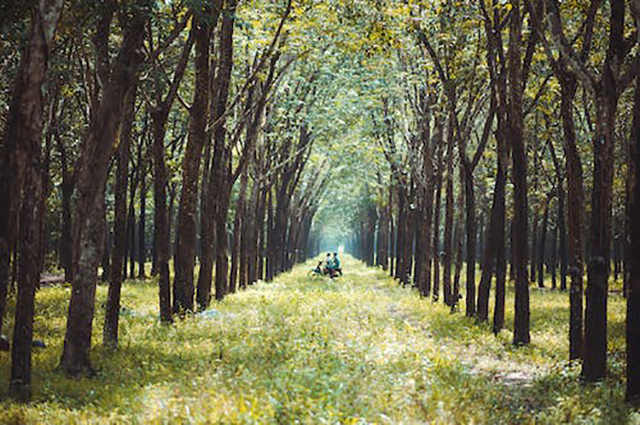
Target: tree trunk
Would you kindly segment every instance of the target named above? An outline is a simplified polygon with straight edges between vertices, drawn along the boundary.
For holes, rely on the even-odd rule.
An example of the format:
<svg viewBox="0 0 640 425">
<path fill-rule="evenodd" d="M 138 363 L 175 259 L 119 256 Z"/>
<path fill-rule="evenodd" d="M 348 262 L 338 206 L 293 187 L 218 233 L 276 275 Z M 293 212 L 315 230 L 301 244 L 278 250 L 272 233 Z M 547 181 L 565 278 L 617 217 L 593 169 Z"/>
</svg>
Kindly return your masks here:
<svg viewBox="0 0 640 425">
<path fill-rule="evenodd" d="M 433 241 L 432 246 L 433 274 L 432 289 L 433 301 L 437 302 L 439 298 L 440 286 L 440 244 L 439 240 L 440 228 L 441 197 L 442 183 L 442 167 L 441 154 L 439 154 L 438 164 L 436 177 L 435 200 L 433 227 Z M 455 298 L 458 294 L 454 294 L 454 298 L 453 302 L 456 302 Z"/>
<path fill-rule="evenodd" d="M 252 187 L 249 205 L 247 206 L 245 218 L 246 226 L 243 227 L 242 248 L 242 257 L 246 257 L 246 267 L 247 273 L 246 284 L 250 285 L 256 282 L 258 278 L 258 239 L 259 229 L 257 225 L 257 213 L 259 206 L 260 190 L 258 181 L 254 181 Z"/>
<path fill-rule="evenodd" d="M 125 253 L 126 239 L 127 192 L 131 137 L 133 124 L 135 117 L 135 86 L 129 94 L 125 102 L 123 123 L 120 132 L 120 143 L 117 154 L 117 166 L 115 188 L 114 223 L 114 244 L 112 252 L 112 267 L 105 311 L 105 319 L 103 331 L 103 345 L 107 347 L 116 348 L 118 344 L 118 324 L 119 320 L 121 288 L 123 280 L 123 265 Z"/>
<path fill-rule="evenodd" d="M 75 232 L 79 248 L 76 252 L 78 257 L 73 280 L 63 352 L 61 359 L 61 369 L 71 375 L 79 375 L 93 372 L 89 359 L 95 302 L 96 278 L 97 267 L 99 263 L 104 234 L 104 195 L 109 163 L 114 151 L 116 133 L 120 123 L 124 99 L 137 77 L 137 68 L 143 57 L 139 53 L 143 41 L 146 18 L 138 11 L 133 16 L 124 33 L 120 54 L 114 64 L 95 118 L 91 123 L 90 134 L 83 148 L 78 183 L 78 196 Z M 104 36 L 108 38 L 108 31 Z"/>
<path fill-rule="evenodd" d="M 443 268 L 443 281 L 442 279 L 443 288 L 451 288 L 452 265 L 453 253 L 452 233 L 453 229 L 453 204 L 454 200 L 453 189 L 453 163 L 454 147 L 455 143 L 454 138 L 454 112 L 450 112 L 447 142 L 447 149 L 446 176 L 445 185 L 446 189 L 445 202 L 445 215 L 444 242 L 443 251 L 444 249 Z M 475 303 L 471 302 L 466 308 L 466 315 L 472 315 L 475 313 Z M 434 291 L 434 300 L 438 300 L 438 294 Z"/>
<path fill-rule="evenodd" d="M 182 179 L 182 188 L 179 211 L 177 232 L 178 236 L 175 266 L 174 291 L 174 311 L 182 313 L 194 310 L 194 277 L 196 238 L 196 209 L 198 189 L 198 179 L 202 152 L 206 139 L 206 129 L 209 113 L 209 61 L 211 30 L 211 17 L 196 15 L 193 26 L 196 55 L 195 59 L 196 71 L 194 97 L 193 104 L 190 111 L 190 121 L 189 134 L 183 162 Z"/>
<path fill-rule="evenodd" d="M 640 223 L 637 219 L 640 213 L 640 74 L 637 74 L 635 79 L 634 114 L 634 122 L 629 149 L 630 157 L 629 166 L 630 180 L 627 223 L 630 237 L 626 248 L 628 262 L 626 266 L 629 271 L 627 295 L 626 339 L 627 345 L 626 400 L 637 404 L 640 400 Z"/>
<path fill-rule="evenodd" d="M 463 262 L 463 245 L 462 236 L 463 230 L 464 200 L 465 196 L 464 183 L 464 172 L 461 166 L 460 168 L 460 178 L 461 190 L 459 191 L 456 208 L 458 212 L 456 222 L 454 226 L 454 232 L 453 241 L 455 257 L 455 272 L 453 280 L 453 293 L 459 294 L 460 290 L 460 279 Z M 444 300 L 446 305 L 450 306 L 452 312 L 456 312 L 456 303 L 452 302 L 452 293 L 444 288 Z"/>
<path fill-rule="evenodd" d="M 517 345 L 529 344 L 530 340 L 530 333 L 529 290 L 527 276 L 527 182 L 526 156 L 523 133 L 523 114 L 522 99 L 523 89 L 521 55 L 522 22 L 519 0 L 512 0 L 512 7 L 509 25 L 509 46 L 508 50 L 510 91 L 509 100 L 509 111 L 510 137 L 513 159 L 514 205 L 514 244 L 513 248 L 516 277 L 515 288 L 514 334 L 513 343 Z"/>
<path fill-rule="evenodd" d="M 396 225 L 396 268 L 394 277 L 403 283 L 404 263 L 405 235 L 406 225 L 405 227 L 406 215 L 406 195 L 400 182 L 398 182 L 396 186 L 398 197 L 398 215 Z"/>
<path fill-rule="evenodd" d="M 568 208 L 567 215 L 568 256 L 569 273 L 571 277 L 570 298 L 570 323 L 569 336 L 570 360 L 582 358 L 583 350 L 583 276 L 582 243 L 583 183 L 582 164 L 576 141 L 574 114 L 574 98 L 577 87 L 577 83 L 575 77 L 567 72 L 558 76 L 561 87 L 561 104 L 560 109 L 564 133 L 563 144 L 566 159 L 567 193 Z"/>
<path fill-rule="evenodd" d="M 216 218 L 216 254 L 215 277 L 215 296 L 216 300 L 222 300 L 229 291 L 229 255 L 227 227 L 227 221 L 230 199 L 230 190 L 229 183 L 225 182 L 218 188 L 219 192 L 218 204 Z"/>
<path fill-rule="evenodd" d="M 544 281 L 544 275 L 545 253 L 547 234 L 549 208 L 552 197 L 550 194 L 546 199 L 546 202 L 544 208 L 543 217 L 541 225 L 540 234 L 539 246 L 538 261 L 537 268 L 538 266 L 538 288 L 545 288 Z"/>
<path fill-rule="evenodd" d="M 475 278 L 476 237 L 477 233 L 476 225 L 475 204 L 475 199 L 473 171 L 467 167 L 463 167 L 465 179 L 464 178 L 465 189 L 464 189 L 466 204 L 466 261 L 467 265 L 466 282 L 466 316 L 471 317 L 476 314 L 476 308 L 475 299 L 476 295 Z"/>
<path fill-rule="evenodd" d="M 560 224 L 556 223 L 553 229 L 552 237 L 551 250 L 551 257 L 549 263 L 548 270 L 551 277 L 551 282 L 553 290 L 557 289 L 557 275 L 558 253 L 558 249 L 559 229 L 559 225 Z"/>
<path fill-rule="evenodd" d="M 567 242 L 566 228 L 565 221 L 565 200 L 564 179 L 559 179 L 558 186 L 558 202 L 557 223 L 557 227 L 559 239 L 558 244 L 560 264 L 560 289 L 564 292 L 567 288 Z"/>
<path fill-rule="evenodd" d="M 506 142 L 501 133 L 504 121 L 499 114 L 499 128 L 497 136 L 497 167 L 489 225 L 484 246 L 481 279 L 478 290 L 477 318 L 481 321 L 489 320 L 489 302 L 491 280 L 495 270 L 496 282 L 494 320 L 494 333 L 498 333 L 504 327 L 504 313 L 506 270 L 505 227 L 505 203 L 508 155 Z"/>
<path fill-rule="evenodd" d="M 378 207 L 378 214 L 380 218 L 378 222 L 377 234 L 376 265 L 386 272 L 388 269 L 388 256 L 389 234 L 389 221 L 388 206 Z"/>
<path fill-rule="evenodd" d="M 220 300 L 225 294 L 227 283 L 228 256 L 227 252 L 226 218 L 228 207 L 228 169 L 229 153 L 226 147 L 226 129 L 224 117 L 227 102 L 231 72 L 233 64 L 233 24 L 235 17 L 235 3 L 232 2 L 232 9 L 225 12 L 220 33 L 220 59 L 213 87 L 211 109 L 212 119 L 217 123 L 213 129 L 214 155 L 207 186 L 203 191 L 206 197 L 207 212 L 202 212 L 208 214 L 206 226 L 202 229 L 204 242 L 200 273 L 198 277 L 198 304 L 201 309 L 207 308 L 210 302 L 213 261 L 215 255 L 215 272 L 216 299 Z"/>
<path fill-rule="evenodd" d="M 0 255 L 3 259 L 0 268 L 0 326 L 1 331 L 8 280 L 8 270 L 11 242 L 15 237 L 12 220 L 15 208 L 19 205 L 21 188 L 24 189 L 20 217 L 19 240 L 19 276 L 11 360 L 10 393 L 27 402 L 31 395 L 31 350 L 35 296 L 36 288 L 39 284 L 41 264 L 39 260 L 44 212 L 42 200 L 43 192 L 41 166 L 41 151 L 43 119 L 43 109 L 42 88 L 46 75 L 48 63 L 48 45 L 52 40 L 62 8 L 62 0 L 40 4 L 33 10 L 29 43 L 22 55 L 7 118 L 7 125 L 2 144 L 4 151 L 1 156 L 0 193 L 4 204 L 0 212 Z M 12 171 L 18 171 L 19 175 L 4 174 Z M 6 198 L 6 194 L 16 198 Z"/>
<path fill-rule="evenodd" d="M 394 222 L 393 211 L 393 205 L 394 200 L 393 191 L 393 175 L 390 179 L 389 190 L 389 221 L 390 231 L 389 262 L 389 276 L 395 276 L 395 267 L 396 263 L 395 260 L 396 234 Z"/>
<path fill-rule="evenodd" d="M 538 262 L 537 255 L 539 251 L 538 248 L 538 215 L 534 208 L 532 216 L 532 236 L 529 268 L 530 272 L 530 276 L 529 278 L 532 283 L 537 281 L 537 264 Z M 533 193 L 537 193 L 538 188 L 535 188 Z"/>
<path fill-rule="evenodd" d="M 592 204 L 591 241 L 586 298 L 584 346 L 584 359 L 582 373 L 586 381 L 591 382 L 603 379 L 606 373 L 607 353 L 607 305 L 611 239 L 612 189 L 613 182 L 615 113 L 617 100 L 617 94 L 612 96 L 604 96 L 596 100 L 596 131 L 593 143 L 594 147 Z"/>
<path fill-rule="evenodd" d="M 139 267 L 138 278 L 142 279 L 146 278 L 145 266 L 146 260 L 146 209 L 147 187 L 147 178 L 146 180 L 147 167 L 146 162 L 143 166 L 141 163 L 140 188 L 140 212 L 139 219 L 138 242 L 138 261 Z"/>
<path fill-rule="evenodd" d="M 65 282 L 71 282 L 73 277 L 73 256 L 72 249 L 73 245 L 72 236 L 72 212 L 71 201 L 73 190 L 73 184 L 67 164 L 66 152 L 60 154 L 64 158 L 62 162 L 61 206 L 62 216 L 60 246 L 60 260 L 61 266 L 64 270 L 65 278 Z"/>
</svg>

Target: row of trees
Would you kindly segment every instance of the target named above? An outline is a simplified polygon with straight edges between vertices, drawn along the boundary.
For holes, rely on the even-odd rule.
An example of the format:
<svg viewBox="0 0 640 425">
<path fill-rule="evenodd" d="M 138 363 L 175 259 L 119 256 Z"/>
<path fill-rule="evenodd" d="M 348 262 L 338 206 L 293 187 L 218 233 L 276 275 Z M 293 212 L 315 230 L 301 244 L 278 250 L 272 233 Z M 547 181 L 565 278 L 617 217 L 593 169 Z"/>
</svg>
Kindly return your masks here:
<svg viewBox="0 0 640 425">
<path fill-rule="evenodd" d="M 413 284 L 423 296 L 442 300 L 454 310 L 463 296 L 466 315 L 488 322 L 491 287 L 495 284 L 493 331 L 497 334 L 505 325 L 505 294 L 509 274 L 515 286 L 514 345 L 530 343 L 530 281 L 544 288 L 546 272 L 562 291 L 570 287 L 570 360 L 582 359 L 582 375 L 587 382 L 605 378 L 607 364 L 607 302 L 611 272 L 624 275 L 624 293 L 628 300 L 627 333 L 628 348 L 627 397 L 631 400 L 639 398 L 637 302 L 637 191 L 638 67 L 637 47 L 640 6 L 625 1 L 563 3 L 553 0 L 478 1 L 466 4 L 445 1 L 408 7 L 388 6 L 374 39 L 404 41 L 406 50 L 390 52 L 397 74 L 386 74 L 376 97 L 370 101 L 368 132 L 385 161 L 371 176 L 371 192 L 353 215 L 354 252 L 369 264 L 383 267 L 404 284 Z"/>
<path fill-rule="evenodd" d="M 209 308 L 212 296 L 218 300 L 261 279 L 270 279 L 306 257 L 308 235 L 323 186 L 323 168 L 310 159 L 315 136 L 309 117 L 322 91 L 314 84 L 317 74 L 313 64 L 306 61 L 309 51 L 290 45 L 297 39 L 291 27 L 296 11 L 291 2 L 265 2 L 261 9 L 232 0 L 220 0 L 165 3 L 148 0 L 84 2 L 55 0 L 7 5 L 3 31 L 30 34 L 26 40 L 4 40 L 1 53 L 9 65 L 3 71 L 14 76 L 2 125 L 0 196 L 3 200 L 0 215 L 0 317 L 4 318 L 7 296 L 15 284 L 17 296 L 12 342 L 11 392 L 27 399 L 30 395 L 34 302 L 42 270 L 58 262 L 72 288 L 60 369 L 73 376 L 93 374 L 90 357 L 99 267 L 108 286 L 103 337 L 104 346 L 117 349 L 122 283 L 129 276 L 147 277 L 147 250 L 151 247 L 151 275 L 157 276 L 160 321 L 170 324 L 175 316 Z M 23 52 L 14 63 L 9 49 Z"/>
</svg>

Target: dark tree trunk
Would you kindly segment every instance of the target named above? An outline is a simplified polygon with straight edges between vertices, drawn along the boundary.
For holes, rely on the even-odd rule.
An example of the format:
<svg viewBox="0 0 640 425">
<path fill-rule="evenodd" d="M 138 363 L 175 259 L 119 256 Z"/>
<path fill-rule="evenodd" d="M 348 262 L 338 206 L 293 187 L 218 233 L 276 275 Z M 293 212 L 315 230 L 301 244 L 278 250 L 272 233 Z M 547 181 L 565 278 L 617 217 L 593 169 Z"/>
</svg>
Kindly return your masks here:
<svg viewBox="0 0 640 425">
<path fill-rule="evenodd" d="M 265 223 L 267 219 L 267 188 L 262 188 L 260 195 L 260 200 L 258 205 L 256 217 L 257 233 L 256 261 L 257 267 L 256 281 L 259 279 L 266 280 L 267 270 L 265 251 L 266 242 L 266 228 Z"/>
<path fill-rule="evenodd" d="M 441 154 L 439 154 L 438 163 L 436 174 L 435 203 L 433 225 L 432 229 L 433 233 L 432 253 L 433 267 L 432 295 L 434 303 L 438 301 L 440 289 L 440 241 L 439 243 L 440 227 L 441 198 L 442 182 L 442 167 Z M 455 297 L 459 294 L 453 294 L 454 298 L 453 302 L 456 302 Z"/>
<path fill-rule="evenodd" d="M 394 277 L 403 283 L 404 262 L 405 238 L 405 232 L 406 228 L 405 224 L 406 218 L 406 194 L 400 182 L 398 182 L 396 186 L 398 203 L 398 215 L 396 225 L 396 260 L 395 275 Z"/>
<path fill-rule="evenodd" d="M 549 207 L 552 199 L 552 195 L 548 195 L 546 198 L 540 232 L 539 248 L 538 259 L 538 288 L 545 288 L 544 281 L 544 275 L 545 253 L 547 234 Z"/>
<path fill-rule="evenodd" d="M 417 236 L 417 243 L 420 248 L 419 254 L 416 259 L 416 265 L 419 266 L 419 273 L 417 273 L 417 285 L 421 294 L 426 297 L 430 296 L 431 290 L 431 260 L 432 249 L 431 244 L 433 200 L 433 182 L 430 158 L 430 155 L 425 154 L 424 163 L 424 176 L 426 184 L 422 191 L 420 207 L 418 214 L 419 230 Z M 428 150 L 428 139 L 422 149 Z"/>
<path fill-rule="evenodd" d="M 25 141 L 29 146 L 24 148 L 29 154 L 29 161 L 24 178 L 24 193 L 20 217 L 19 242 L 19 266 L 18 289 L 11 356 L 11 373 L 10 392 L 26 401 L 31 395 L 31 348 L 33 333 L 33 321 L 35 305 L 35 293 L 40 281 L 41 266 L 38 255 L 41 243 L 42 227 L 42 221 L 45 211 L 41 208 L 42 186 L 40 143 L 37 134 L 30 134 Z M 46 70 L 46 62 L 44 62 L 42 72 L 43 78 Z M 42 43 L 44 51 L 46 58 L 46 44 Z M 37 125 L 32 130 L 38 130 Z M 40 133 L 42 128 L 40 120 Z M 34 56 L 39 54 L 34 51 Z"/>
<path fill-rule="evenodd" d="M 637 219 L 640 214 L 640 74 L 637 74 L 635 79 L 634 114 L 634 124 L 629 148 L 630 158 L 629 164 L 630 182 L 628 197 L 628 210 L 627 223 L 629 231 L 629 241 L 626 248 L 628 261 L 626 267 L 629 271 L 627 295 L 626 339 L 627 345 L 626 400 L 637 404 L 640 400 L 640 223 Z"/>
<path fill-rule="evenodd" d="M 127 240 L 125 252 L 125 260 L 123 267 L 124 279 L 131 278 L 131 279 L 135 278 L 135 247 L 136 243 L 135 232 L 135 199 L 140 173 L 140 154 L 138 154 L 138 159 L 137 164 L 134 169 L 133 177 L 130 183 L 130 189 L 128 213 L 127 224 Z M 127 259 L 128 261 L 128 269 L 127 266 Z"/>
<path fill-rule="evenodd" d="M 154 248 L 159 277 L 158 283 L 160 318 L 163 323 L 172 323 L 172 315 L 170 285 L 169 256 L 169 241 L 170 237 L 168 224 L 166 200 L 167 176 L 164 142 L 166 123 L 168 108 L 159 108 L 152 113 L 153 127 L 153 154 L 154 176 Z"/>
<path fill-rule="evenodd" d="M 610 3 L 609 40 L 601 79 L 594 85 L 595 125 L 595 132 L 593 140 L 593 177 L 591 222 L 590 231 L 591 237 L 586 298 L 584 348 L 582 375 L 587 382 L 599 381 L 605 377 L 607 365 L 607 304 L 610 261 L 612 214 L 612 199 L 616 116 L 618 99 L 624 88 L 620 83 L 621 67 L 627 53 L 624 35 L 626 2 L 622 0 L 612 0 Z"/>
<path fill-rule="evenodd" d="M 394 198 L 393 193 L 393 175 L 390 179 L 389 192 L 389 224 L 390 228 L 389 233 L 390 237 L 389 256 L 389 275 L 393 277 L 395 274 L 395 269 L 396 263 L 395 259 L 396 235 L 393 213 Z"/>
<path fill-rule="evenodd" d="M 389 235 L 389 221 L 388 206 L 384 206 L 378 208 L 378 214 L 380 218 L 378 222 L 377 234 L 376 265 L 386 272 L 388 269 L 388 257 Z"/>
<path fill-rule="evenodd" d="M 564 292 L 567 288 L 567 263 L 568 257 L 566 240 L 565 209 L 565 194 L 564 183 L 565 177 L 562 172 L 561 166 L 556 155 L 554 147 L 550 139 L 549 142 L 549 147 L 554 165 L 558 186 L 556 229 L 557 234 L 554 238 L 554 253 L 553 268 L 554 288 L 555 288 L 557 260 L 559 255 L 560 271 L 560 289 Z M 568 113 L 562 109 L 566 107 L 563 100 L 561 103 L 561 115 Z M 563 89 L 560 94 L 564 97 L 566 94 Z M 572 110 L 568 112 L 572 115 Z"/>
<path fill-rule="evenodd" d="M 138 236 L 138 261 L 139 269 L 138 276 L 141 280 L 146 278 L 145 266 L 146 260 L 146 210 L 147 188 L 147 178 L 146 180 L 147 167 L 146 163 L 141 165 L 140 184 L 140 206 Z"/>
<path fill-rule="evenodd" d="M 229 201 L 228 165 L 230 152 L 226 146 L 226 129 L 224 115 L 226 111 L 231 72 L 233 64 L 233 24 L 235 17 L 235 3 L 231 2 L 230 9 L 225 11 L 220 32 L 220 58 L 212 95 L 211 112 L 213 120 L 217 123 L 213 130 L 214 155 L 208 183 L 203 192 L 206 197 L 204 204 L 207 208 L 206 212 L 208 221 L 202 230 L 204 239 L 201 269 L 198 278 L 198 304 L 201 309 L 207 308 L 210 302 L 213 261 L 215 256 L 215 275 L 216 299 L 220 300 L 224 297 L 227 287 L 228 261 L 226 223 Z"/>
<path fill-rule="evenodd" d="M 103 331 L 103 346 L 114 348 L 118 346 L 118 329 L 121 288 L 123 280 L 123 265 L 125 253 L 126 240 L 127 190 L 132 128 L 135 117 L 135 86 L 125 100 L 123 120 L 120 132 L 120 142 L 117 153 L 117 166 L 115 188 L 114 223 L 114 241 L 112 253 L 112 267 L 105 311 L 105 319 Z"/>
<path fill-rule="evenodd" d="M 245 225 L 244 220 L 245 202 L 248 180 L 248 172 L 246 168 L 242 175 L 240 185 L 240 191 L 236 205 L 234 221 L 232 243 L 232 255 L 231 268 L 229 280 L 229 292 L 232 293 L 236 292 L 236 288 L 244 286 L 243 278 L 244 278 L 241 268 L 241 250 L 243 230 L 242 229 Z"/>
<path fill-rule="evenodd" d="M 562 118 L 564 137 L 564 148 L 566 160 L 567 188 L 567 199 L 568 203 L 567 220 L 569 271 L 571 277 L 570 298 L 570 325 L 569 336 L 570 356 L 571 360 L 582 358 L 583 350 L 583 268 L 582 249 L 583 179 L 581 158 L 577 147 L 574 117 L 574 98 L 577 86 L 576 78 L 567 73 L 560 75 L 559 81 L 561 85 L 561 105 L 560 109 Z"/>
<path fill-rule="evenodd" d="M 219 194 L 216 218 L 216 253 L 215 276 L 215 296 L 216 300 L 222 300 L 229 291 L 229 255 L 227 227 L 227 221 L 230 199 L 230 191 L 231 189 L 225 179 L 224 183 L 218 188 Z"/>
<path fill-rule="evenodd" d="M 101 280 L 104 282 L 108 282 L 110 279 L 110 271 L 111 241 L 111 237 L 110 232 L 107 225 L 108 223 L 106 213 L 106 207 L 105 210 L 105 219 L 104 217 L 105 224 L 104 245 L 102 250 L 102 254 L 101 265 L 102 271 Z"/>
<path fill-rule="evenodd" d="M 196 72 L 194 98 L 190 113 L 190 121 L 189 134 L 183 162 L 182 179 L 182 189 L 180 201 L 177 230 L 177 248 L 175 261 L 174 296 L 174 312 L 182 313 L 194 310 L 194 277 L 196 238 L 196 209 L 198 189 L 198 180 L 201 161 L 202 151 L 206 141 L 206 129 L 209 113 L 209 62 L 211 30 L 211 22 L 217 21 L 210 16 L 202 16 L 203 12 L 198 12 L 195 17 L 193 26 L 195 49 L 195 64 Z"/>
<path fill-rule="evenodd" d="M 266 195 L 266 229 L 263 225 L 260 249 L 260 254 L 264 262 L 265 281 L 271 281 L 276 274 L 275 267 L 275 259 L 273 233 L 274 224 L 273 213 L 273 191 L 270 187 Z"/>
<path fill-rule="evenodd" d="M 522 100 L 523 88 L 521 54 L 522 25 L 520 5 L 519 0 L 513 0 L 509 26 L 509 49 L 508 47 L 510 92 L 509 99 L 509 115 L 510 139 L 513 163 L 514 201 L 514 244 L 513 248 L 516 277 L 515 288 L 514 331 L 513 343 L 517 345 L 529 344 L 530 340 L 530 333 L 529 290 L 527 276 L 527 181 L 526 153 L 523 134 L 524 130 Z"/>
<path fill-rule="evenodd" d="M 246 225 L 243 229 L 244 235 L 242 239 L 244 256 L 246 255 L 246 265 L 247 275 L 246 284 L 250 285 L 254 283 L 258 280 L 258 249 L 259 231 L 257 219 L 260 199 L 260 188 L 258 182 L 254 180 L 251 191 L 250 202 L 246 209 Z"/>
<path fill-rule="evenodd" d="M 530 275 L 529 279 L 532 283 L 537 281 L 537 264 L 538 262 L 537 255 L 539 251 L 538 248 L 538 214 L 534 211 L 532 215 L 532 220 L 533 222 L 531 231 L 532 236 L 529 267 Z M 538 189 L 536 187 L 533 192 L 536 193 Z"/>
<path fill-rule="evenodd" d="M 505 230 L 505 206 L 508 152 L 505 139 L 502 135 L 504 121 L 499 114 L 499 128 L 497 136 L 497 169 L 488 231 L 486 233 L 486 240 L 483 254 L 481 279 L 478 290 L 477 316 L 480 321 L 488 321 L 489 313 L 489 302 L 491 280 L 495 270 L 496 282 L 494 319 L 494 333 L 498 333 L 504 327 L 504 315 L 506 268 Z"/>
<path fill-rule="evenodd" d="M 607 306 L 611 237 L 612 191 L 613 180 L 615 115 L 617 99 L 617 94 L 596 99 L 596 133 L 593 141 L 594 149 L 593 189 L 592 194 L 591 240 L 586 297 L 584 348 L 584 359 L 582 373 L 586 381 L 591 382 L 603 379 L 606 373 L 607 353 Z M 621 7 L 624 8 L 624 1 Z"/>
<path fill-rule="evenodd" d="M 477 236 L 475 209 L 475 197 L 473 171 L 464 166 L 464 181 L 465 186 L 464 190 L 466 205 L 466 261 L 467 265 L 466 282 L 466 315 L 470 317 L 476 315 L 476 306 L 475 302 L 476 294 L 475 280 L 476 234 Z"/>
<path fill-rule="evenodd" d="M 62 216 L 61 225 L 60 252 L 60 262 L 61 266 L 64 270 L 65 276 L 65 282 L 71 282 L 73 277 L 73 257 L 72 248 L 73 244 L 72 237 L 72 214 L 71 201 L 73 190 L 73 184 L 71 174 L 68 169 L 68 161 L 66 155 L 66 151 L 61 151 L 62 163 L 61 204 L 61 211 Z"/>
<path fill-rule="evenodd" d="M 0 194 L 4 204 L 0 210 L 0 278 L 0 332 L 4 311 L 8 280 L 8 262 L 13 238 L 19 236 L 19 265 L 18 290 L 11 359 L 10 393 L 27 402 L 31 395 L 31 350 L 35 296 L 36 287 L 39 283 L 41 264 L 39 257 L 44 220 L 41 151 L 43 120 L 43 107 L 42 88 L 46 75 L 48 63 L 48 45 L 51 41 L 61 12 L 62 0 L 39 4 L 32 13 L 31 33 L 28 45 L 23 53 L 9 108 L 7 125 L 2 144 L 3 151 L 0 157 Z M 23 189 L 19 234 L 15 236 L 13 226 L 14 208 L 18 208 L 21 189 Z M 4 174 L 16 170 L 18 175 Z"/>
<path fill-rule="evenodd" d="M 460 168 L 460 178 L 461 190 L 459 191 L 456 208 L 457 212 L 457 219 L 454 228 L 454 232 L 453 241 L 455 257 L 455 272 L 453 280 L 453 293 L 459 294 L 460 290 L 460 280 L 463 262 L 463 243 L 462 239 L 464 214 L 464 200 L 465 196 L 464 181 L 464 172 L 461 166 Z M 446 305 L 451 306 L 452 312 L 456 312 L 456 303 L 452 303 L 452 294 L 444 290 L 444 300 Z"/>
<path fill-rule="evenodd" d="M 451 112 L 449 117 L 447 143 L 446 177 L 445 184 L 446 189 L 445 202 L 445 215 L 444 242 L 443 251 L 444 249 L 443 266 L 443 278 L 442 282 L 445 292 L 451 288 L 452 278 L 453 240 L 452 236 L 453 228 L 453 205 L 454 201 L 453 186 L 453 174 L 454 170 L 453 165 L 454 148 L 455 144 L 454 135 L 454 112 Z M 475 313 L 475 302 L 471 302 L 466 308 L 466 315 L 472 315 Z M 438 293 L 434 291 L 434 300 L 438 300 Z"/>
<path fill-rule="evenodd" d="M 559 225 L 557 222 L 553 229 L 552 237 L 551 250 L 551 257 L 549 261 L 548 270 L 551 277 L 551 284 L 553 290 L 557 289 L 557 275 L 558 253 Z"/>
</svg>

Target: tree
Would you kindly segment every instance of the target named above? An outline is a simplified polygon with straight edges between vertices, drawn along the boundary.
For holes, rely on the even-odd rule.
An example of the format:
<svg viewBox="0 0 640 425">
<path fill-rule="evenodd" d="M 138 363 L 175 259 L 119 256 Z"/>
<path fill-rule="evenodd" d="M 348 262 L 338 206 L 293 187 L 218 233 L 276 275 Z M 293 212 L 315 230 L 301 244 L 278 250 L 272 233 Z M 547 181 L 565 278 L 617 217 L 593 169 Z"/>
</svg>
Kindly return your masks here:
<svg viewBox="0 0 640 425">
<path fill-rule="evenodd" d="M 110 159 L 115 151 L 115 136 L 120 123 L 124 101 L 136 78 L 138 65 L 142 62 L 141 50 L 147 6 L 139 4 L 132 8 L 130 17 L 124 13 L 119 16 L 124 30 L 123 41 L 117 58 L 111 66 L 108 59 L 108 41 L 112 18 L 116 10 L 114 2 L 99 6 L 95 46 L 98 53 L 96 66 L 100 80 L 103 84 L 102 97 L 96 105 L 88 136 L 82 148 L 82 160 L 78 174 L 78 197 L 74 238 L 77 245 L 73 280 L 63 353 L 60 361 L 62 370 L 71 375 L 93 374 L 89 357 L 95 302 L 96 278 L 97 268 L 100 261 L 104 235 L 104 205 L 105 187 Z"/>
<path fill-rule="evenodd" d="M 640 213 L 640 82 L 640 72 L 636 71 L 635 86 L 633 128 L 629 145 L 630 152 L 629 171 L 632 175 L 632 183 L 630 188 L 627 220 L 629 225 L 630 235 L 627 249 L 629 250 L 629 261 L 627 265 L 630 274 L 627 289 L 627 303 L 626 336 L 627 345 L 626 400 L 637 403 L 640 399 L 640 262 L 640 224 L 636 218 Z M 634 4 L 636 16 L 636 25 L 640 24 L 640 2 L 636 0 Z"/>
<path fill-rule="evenodd" d="M 18 291 L 11 357 L 11 371 L 10 392 L 18 397 L 27 400 L 31 397 L 31 350 L 35 296 L 35 292 L 40 279 L 41 262 L 39 256 L 42 243 L 42 226 L 44 222 L 43 202 L 42 155 L 41 151 L 44 103 L 42 93 L 42 87 L 47 73 L 49 48 L 62 10 L 62 0 L 40 2 L 33 8 L 29 41 L 21 57 L 20 67 L 13 90 L 7 125 L 3 138 L 1 159 L 0 192 L 5 200 L 0 215 L 0 254 L 2 263 L 0 267 L 1 304 L 0 321 L 2 320 L 8 280 L 8 261 L 14 235 L 12 230 L 16 222 L 14 214 L 22 195 L 22 205 L 20 210 Z"/>
<path fill-rule="evenodd" d="M 221 7 L 220 1 L 213 4 L 204 4 L 201 9 L 193 10 L 194 20 L 192 28 L 195 47 L 195 56 L 196 78 L 193 103 L 189 109 L 190 117 L 189 135 L 182 167 L 182 188 L 180 200 L 179 220 L 177 228 L 178 236 L 175 264 L 174 293 L 174 312 L 182 313 L 195 311 L 194 304 L 195 289 L 193 279 L 195 263 L 197 186 L 203 148 L 206 142 L 206 129 L 209 113 L 210 43 L 213 27 L 219 16 Z"/>
</svg>

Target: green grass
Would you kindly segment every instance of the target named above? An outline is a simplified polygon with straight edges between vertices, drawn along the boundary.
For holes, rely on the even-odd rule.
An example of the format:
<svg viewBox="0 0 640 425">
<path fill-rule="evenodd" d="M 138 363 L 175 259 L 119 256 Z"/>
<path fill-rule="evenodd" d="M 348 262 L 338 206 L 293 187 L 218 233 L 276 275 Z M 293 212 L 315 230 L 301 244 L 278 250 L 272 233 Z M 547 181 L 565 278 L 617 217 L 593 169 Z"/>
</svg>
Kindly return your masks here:
<svg viewBox="0 0 640 425">
<path fill-rule="evenodd" d="M 414 290 L 403 288 L 380 271 L 368 269 L 351 259 L 345 260 L 345 277 L 335 282 L 324 279 L 311 280 L 305 276 L 313 261 L 299 267 L 269 283 L 260 283 L 213 306 L 220 314 L 213 318 L 189 317 L 169 327 L 157 323 L 157 289 L 153 281 L 126 282 L 122 304 L 133 312 L 121 317 L 120 350 L 109 351 L 100 347 L 103 309 L 97 308 L 92 359 L 100 374 L 92 379 L 69 379 L 56 370 L 62 346 L 69 289 L 61 286 L 45 288 L 38 293 L 35 337 L 45 339 L 49 347 L 34 354 L 34 401 L 24 406 L 7 399 L 9 353 L 0 356 L 0 423 L 309 423 L 562 423 L 640 423 L 640 413 L 624 405 L 624 300 L 618 295 L 610 296 L 610 378 L 596 386 L 579 384 L 579 364 L 567 365 L 568 293 L 532 289 L 532 345 L 522 348 L 512 347 L 509 328 L 496 338 L 488 327 L 419 297 Z M 508 292 L 507 325 L 512 326 L 513 293 Z M 98 287 L 98 307 L 105 300 L 106 286 Z"/>
</svg>

